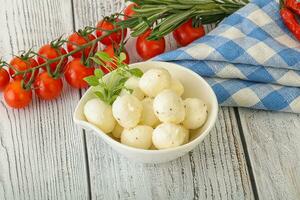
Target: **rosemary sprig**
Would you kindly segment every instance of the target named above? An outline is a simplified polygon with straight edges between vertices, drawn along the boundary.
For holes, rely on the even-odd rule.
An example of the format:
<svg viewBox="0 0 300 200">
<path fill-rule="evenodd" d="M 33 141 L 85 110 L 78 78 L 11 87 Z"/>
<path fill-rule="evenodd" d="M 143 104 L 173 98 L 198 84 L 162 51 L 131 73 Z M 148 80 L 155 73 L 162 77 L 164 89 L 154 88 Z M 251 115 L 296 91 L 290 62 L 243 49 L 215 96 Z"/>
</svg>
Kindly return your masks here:
<svg viewBox="0 0 300 200">
<path fill-rule="evenodd" d="M 132 2 L 136 3 L 140 6 L 134 9 L 137 13 L 129 19 L 118 23 L 119 26 L 128 27 L 132 29 L 131 35 L 135 37 L 146 31 L 148 29 L 152 27 L 153 31 L 148 39 L 155 40 L 160 38 L 168 34 L 185 22 L 190 19 L 197 20 L 202 24 L 219 23 L 223 19 L 248 3 L 248 0 L 129 0 Z M 195 24 L 200 24 L 198 23 L 192 23 Z"/>
</svg>

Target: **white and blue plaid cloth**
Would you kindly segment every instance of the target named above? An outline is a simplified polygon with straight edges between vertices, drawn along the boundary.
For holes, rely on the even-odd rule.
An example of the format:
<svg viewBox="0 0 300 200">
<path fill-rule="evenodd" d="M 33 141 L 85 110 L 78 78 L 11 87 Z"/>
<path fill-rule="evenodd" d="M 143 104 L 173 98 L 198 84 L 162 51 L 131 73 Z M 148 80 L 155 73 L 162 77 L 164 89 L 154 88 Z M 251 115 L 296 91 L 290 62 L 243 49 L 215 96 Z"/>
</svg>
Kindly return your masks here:
<svg viewBox="0 0 300 200">
<path fill-rule="evenodd" d="M 279 111 L 300 113 L 300 44 L 291 34 L 284 25 L 279 14 L 279 4 L 274 0 L 254 0 L 243 8 L 239 10 L 221 22 L 218 27 L 202 38 L 185 47 L 160 55 L 154 59 L 157 60 L 173 62 L 184 66 L 194 71 L 205 78 L 212 87 L 216 94 L 220 105 Z"/>
</svg>

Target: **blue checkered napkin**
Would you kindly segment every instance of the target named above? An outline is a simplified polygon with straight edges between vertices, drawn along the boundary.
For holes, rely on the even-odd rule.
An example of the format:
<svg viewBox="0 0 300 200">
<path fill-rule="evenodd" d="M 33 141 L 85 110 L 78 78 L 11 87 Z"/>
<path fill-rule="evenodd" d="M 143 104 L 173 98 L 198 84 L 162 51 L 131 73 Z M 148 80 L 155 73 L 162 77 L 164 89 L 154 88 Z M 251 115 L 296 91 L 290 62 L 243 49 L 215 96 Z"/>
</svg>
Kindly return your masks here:
<svg viewBox="0 0 300 200">
<path fill-rule="evenodd" d="M 196 72 L 200 75 L 204 76 L 213 88 L 218 98 L 220 105 L 229 106 L 239 106 L 260 109 L 300 113 L 300 80 L 300 43 L 296 41 L 284 25 L 279 14 L 279 4 L 274 0 L 254 0 L 246 6 L 225 19 L 217 28 L 204 37 L 183 48 L 163 54 L 155 58 L 155 60 L 170 61 L 184 66 Z"/>
</svg>

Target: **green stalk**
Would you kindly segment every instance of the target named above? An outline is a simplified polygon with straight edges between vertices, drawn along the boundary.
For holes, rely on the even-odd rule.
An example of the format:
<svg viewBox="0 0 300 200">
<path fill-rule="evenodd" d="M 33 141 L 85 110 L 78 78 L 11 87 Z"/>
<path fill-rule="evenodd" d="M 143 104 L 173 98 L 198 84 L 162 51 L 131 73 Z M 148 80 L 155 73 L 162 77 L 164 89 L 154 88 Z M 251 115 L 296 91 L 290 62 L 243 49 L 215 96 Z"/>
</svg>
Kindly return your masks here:
<svg viewBox="0 0 300 200">
<path fill-rule="evenodd" d="M 142 0 L 129 0 L 136 3 L 140 6 L 134 9 L 136 13 L 133 17 L 128 20 L 118 23 L 124 25 L 133 30 L 131 34 L 134 38 L 135 37 L 145 32 L 148 28 L 152 27 L 153 31 L 147 39 L 158 39 L 168 34 L 178 27 L 187 20 L 191 18 L 201 20 L 200 23 L 202 24 L 219 23 L 223 19 L 248 3 L 248 0 Z M 128 23 L 125 21 L 129 21 Z"/>
</svg>

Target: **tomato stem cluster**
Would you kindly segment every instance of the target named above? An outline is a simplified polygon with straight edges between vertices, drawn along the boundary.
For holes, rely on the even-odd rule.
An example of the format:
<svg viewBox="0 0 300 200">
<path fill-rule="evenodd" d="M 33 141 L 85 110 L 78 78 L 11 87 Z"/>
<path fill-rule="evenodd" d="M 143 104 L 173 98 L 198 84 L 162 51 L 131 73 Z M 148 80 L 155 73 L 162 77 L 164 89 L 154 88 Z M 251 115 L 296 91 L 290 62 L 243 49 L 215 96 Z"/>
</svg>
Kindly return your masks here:
<svg viewBox="0 0 300 200">
<path fill-rule="evenodd" d="M 3 60 L 3 64 L 10 68 L 12 68 L 16 73 L 12 76 L 14 77 L 18 75 L 22 75 L 33 72 L 36 70 L 45 66 L 46 67 L 49 74 L 52 74 L 53 77 L 57 77 L 57 73 L 60 71 L 59 67 L 64 59 L 74 54 L 83 50 L 88 47 L 92 46 L 92 49 L 96 44 L 98 42 L 112 33 L 116 32 L 120 30 L 120 28 L 116 28 L 116 29 L 110 31 L 106 30 L 106 34 L 86 43 L 86 44 L 81 45 L 77 45 L 77 48 L 74 50 L 65 54 L 64 54 L 52 59 L 48 59 L 47 62 L 44 63 L 32 68 L 20 71 L 13 66 L 8 63 L 4 61 Z M 39 56 L 44 57 L 31 49 L 25 54 L 20 56 L 20 57 L 25 59 L 26 58 L 35 56 Z M 58 67 L 57 68 L 53 75 L 52 73 L 49 66 L 53 63 L 57 62 L 59 61 Z M 70 42 L 66 40 L 62 40 L 61 38 L 56 41 L 60 43 L 54 43 L 53 42 L 54 46 L 59 47 L 68 42 Z M 90 51 L 88 58 L 92 55 L 92 51 Z M 58 46 L 56 45 L 59 44 Z"/>
<path fill-rule="evenodd" d="M 76 88 L 81 88 L 87 86 L 87 83 L 82 80 L 93 72 L 95 64 L 99 64 L 105 74 L 119 67 L 120 63 L 115 60 L 94 62 L 97 57 L 94 57 L 99 41 L 106 46 L 105 50 L 109 57 L 127 55 L 124 45 L 128 40 L 125 40 L 128 28 L 132 31 L 131 36 L 138 37 L 136 46 L 137 52 L 141 58 L 145 60 L 164 52 L 165 48 L 165 43 L 164 36 L 172 32 L 175 39 L 180 45 L 186 45 L 205 34 L 202 24 L 216 23 L 246 4 L 249 0 L 225 0 L 221 1 L 211 0 L 176 0 L 172 1 L 168 0 L 128 0 L 134 2 L 124 10 L 124 14 L 120 13 L 116 13 L 101 20 L 96 27 L 92 27 L 88 26 L 72 34 L 66 39 L 61 36 L 40 48 L 36 53 L 32 48 L 25 52 L 20 56 L 15 56 L 10 63 L 0 60 L 0 78 L 4 76 L 3 82 L 0 82 L 0 90 L 2 90 L 4 85 L 11 90 L 15 90 L 14 93 L 4 92 L 4 97 L 7 103 L 12 107 L 18 108 L 26 106 L 29 101 L 19 106 L 13 104 L 9 104 L 8 101 L 14 101 L 20 92 L 31 100 L 31 93 L 32 85 L 34 84 L 34 89 L 38 96 L 44 99 L 52 99 L 58 96 L 62 88 L 61 77 L 64 73 L 67 82 L 72 86 Z M 54 94 L 50 87 L 49 82 L 58 86 L 58 91 Z M 9 67 L 9 73 L 14 80 L 13 84 L 8 84 L 10 78 L 7 71 L 2 67 Z M 36 89 L 36 81 L 42 86 L 38 92 Z M 126 63 L 129 63 L 128 55 L 122 60 Z M 69 62 L 67 61 L 71 55 L 74 59 Z M 39 73 L 39 68 L 43 68 L 44 72 Z M 124 16 L 124 20 L 119 19 L 120 16 Z M 68 53 L 63 47 L 67 47 Z M 93 32 L 96 32 L 96 38 Z M 175 31 L 179 32 L 174 35 Z M 191 19 L 193 23 L 189 23 Z M 36 57 L 37 61 L 33 58 Z"/>
</svg>

